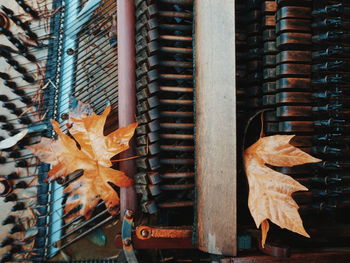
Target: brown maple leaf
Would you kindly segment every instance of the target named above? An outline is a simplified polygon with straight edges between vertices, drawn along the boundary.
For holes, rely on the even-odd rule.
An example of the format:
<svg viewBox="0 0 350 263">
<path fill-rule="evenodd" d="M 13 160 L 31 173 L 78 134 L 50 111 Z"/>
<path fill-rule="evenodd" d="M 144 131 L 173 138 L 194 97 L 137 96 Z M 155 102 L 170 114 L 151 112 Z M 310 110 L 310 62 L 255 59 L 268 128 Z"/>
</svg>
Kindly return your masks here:
<svg viewBox="0 0 350 263">
<path fill-rule="evenodd" d="M 93 209 L 98 203 L 102 199 L 111 213 L 113 213 L 114 209 L 119 203 L 119 199 L 118 195 L 109 183 L 113 184 L 120 187 L 127 187 L 133 185 L 133 180 L 126 176 L 123 172 L 110 168 L 112 165 L 110 158 L 129 148 L 129 141 L 134 133 L 137 123 L 131 124 L 125 127 L 119 129 L 104 137 L 103 130 L 106 119 L 112 107 L 107 106 L 104 112 L 99 116 L 94 113 L 72 120 L 70 131 L 74 139 L 65 134 L 60 130 L 59 125 L 56 121 L 52 121 L 53 128 L 58 135 L 58 140 L 46 138 L 42 138 L 41 142 L 28 147 L 41 161 L 51 164 L 52 168 L 48 173 L 50 181 L 60 177 L 64 177 L 73 172 L 80 169 L 84 170 L 84 174 L 66 187 L 64 192 L 69 194 L 64 208 L 66 214 L 81 204 L 81 209 L 73 216 L 80 215 L 90 217 Z M 78 147 L 76 142 L 78 142 L 80 149 Z"/>
<path fill-rule="evenodd" d="M 269 227 L 268 219 L 282 228 L 285 228 L 304 236 L 309 237 L 303 226 L 301 217 L 298 212 L 298 206 L 291 196 L 295 191 L 307 191 L 308 189 L 289 176 L 278 172 L 266 166 L 266 164 L 279 167 L 288 167 L 310 163 L 320 162 L 321 160 L 313 157 L 288 143 L 295 135 L 274 135 L 260 138 L 257 142 L 244 151 L 244 164 L 249 186 L 249 192 L 248 205 L 253 218 L 257 227 L 262 226 L 262 245 L 264 245 Z"/>
</svg>

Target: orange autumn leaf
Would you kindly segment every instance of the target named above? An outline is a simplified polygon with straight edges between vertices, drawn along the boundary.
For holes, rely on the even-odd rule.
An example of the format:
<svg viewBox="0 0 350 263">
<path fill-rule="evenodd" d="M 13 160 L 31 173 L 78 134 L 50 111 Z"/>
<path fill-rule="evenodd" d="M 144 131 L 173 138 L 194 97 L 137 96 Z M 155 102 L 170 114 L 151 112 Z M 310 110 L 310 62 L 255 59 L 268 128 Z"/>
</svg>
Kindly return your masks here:
<svg viewBox="0 0 350 263">
<path fill-rule="evenodd" d="M 103 130 L 104 126 L 111 107 L 107 106 L 105 110 L 101 115 L 97 115 L 93 112 L 72 120 L 70 131 L 74 139 L 63 133 L 60 129 L 59 125 L 56 121 L 52 121 L 53 128 L 58 135 L 58 140 L 46 138 L 42 138 L 41 142 L 28 147 L 41 161 L 51 164 L 52 168 L 48 174 L 51 181 L 60 177 L 64 177 L 80 169 L 84 170 L 84 174 L 80 177 L 72 182 L 65 188 L 64 192 L 69 194 L 64 209 L 66 214 L 81 204 L 81 209 L 73 216 L 80 215 L 90 217 L 93 209 L 98 203 L 102 199 L 111 213 L 113 213 L 113 209 L 119 204 L 119 196 L 109 183 L 121 187 L 127 187 L 133 184 L 133 180 L 126 176 L 123 172 L 110 168 L 111 165 L 110 158 L 129 148 L 129 141 L 133 136 L 137 123 L 132 124 L 117 130 L 104 137 Z M 76 142 L 78 142 L 80 149 L 78 147 Z"/>
<path fill-rule="evenodd" d="M 256 224 L 257 228 L 262 227 L 262 246 L 264 247 L 265 242 L 269 228 L 268 219 L 279 226 L 300 234 L 306 237 L 309 237 L 303 226 L 302 220 L 298 212 L 298 206 L 291 196 L 293 192 L 309 190 L 289 176 L 278 172 L 265 165 L 267 164 L 279 167 L 288 167 L 310 163 L 320 162 L 322 160 L 315 158 L 288 143 L 295 135 L 274 135 L 260 138 L 257 142 L 244 151 L 244 164 L 249 186 L 249 192 L 248 205 L 253 218 Z"/>
</svg>

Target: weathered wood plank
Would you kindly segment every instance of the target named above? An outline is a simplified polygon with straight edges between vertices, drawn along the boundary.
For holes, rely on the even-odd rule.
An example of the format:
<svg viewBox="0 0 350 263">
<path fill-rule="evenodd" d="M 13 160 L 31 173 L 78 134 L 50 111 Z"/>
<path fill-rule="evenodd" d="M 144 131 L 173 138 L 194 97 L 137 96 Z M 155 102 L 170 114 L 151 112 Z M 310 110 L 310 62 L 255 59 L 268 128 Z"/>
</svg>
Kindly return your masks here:
<svg viewBox="0 0 350 263">
<path fill-rule="evenodd" d="M 197 195 L 197 244 L 200 250 L 214 254 L 235 255 L 236 251 L 236 149 L 235 70 L 235 31 L 234 0 L 221 0 L 220 2 L 208 0 L 195 1 L 195 43 L 196 97 L 196 173 Z"/>
</svg>

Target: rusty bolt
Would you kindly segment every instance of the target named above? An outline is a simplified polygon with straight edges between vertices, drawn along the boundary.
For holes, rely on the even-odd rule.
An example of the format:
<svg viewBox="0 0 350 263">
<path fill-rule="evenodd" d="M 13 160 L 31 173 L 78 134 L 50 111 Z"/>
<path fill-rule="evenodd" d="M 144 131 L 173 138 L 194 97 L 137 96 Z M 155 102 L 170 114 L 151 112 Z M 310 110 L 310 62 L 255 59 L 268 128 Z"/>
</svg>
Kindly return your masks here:
<svg viewBox="0 0 350 263">
<path fill-rule="evenodd" d="M 71 48 L 67 49 L 66 53 L 69 55 L 73 55 L 75 52 L 75 50 Z"/>
<path fill-rule="evenodd" d="M 145 237 L 149 237 L 150 233 L 147 229 L 143 229 L 141 232 L 141 236 L 147 238 Z"/>
<path fill-rule="evenodd" d="M 128 239 L 123 240 L 123 241 L 124 246 L 128 246 L 126 247 L 131 246 L 132 242 L 132 240 L 128 238 Z"/>
<path fill-rule="evenodd" d="M 66 178 L 60 177 L 59 176 L 56 180 L 58 184 L 62 185 L 63 184 L 67 181 Z"/>
<path fill-rule="evenodd" d="M 131 210 L 126 210 L 125 213 L 126 218 L 128 219 L 132 219 L 134 215 L 134 212 Z"/>
<path fill-rule="evenodd" d="M 67 113 L 62 113 L 61 115 L 61 119 L 64 120 L 68 120 L 69 118 L 69 114 Z"/>
</svg>

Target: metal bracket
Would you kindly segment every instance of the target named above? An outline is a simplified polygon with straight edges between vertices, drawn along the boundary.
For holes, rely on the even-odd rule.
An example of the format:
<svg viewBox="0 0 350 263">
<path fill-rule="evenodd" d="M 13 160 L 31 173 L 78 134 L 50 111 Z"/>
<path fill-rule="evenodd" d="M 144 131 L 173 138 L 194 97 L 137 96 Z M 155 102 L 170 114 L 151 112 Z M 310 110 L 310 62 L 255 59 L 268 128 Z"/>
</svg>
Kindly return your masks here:
<svg viewBox="0 0 350 263">
<path fill-rule="evenodd" d="M 122 239 L 123 249 L 125 256 L 126 259 L 128 263 L 138 263 L 133 247 L 132 240 L 132 229 L 133 225 L 134 213 L 132 210 L 126 210 L 123 218 L 122 227 Z"/>
</svg>

